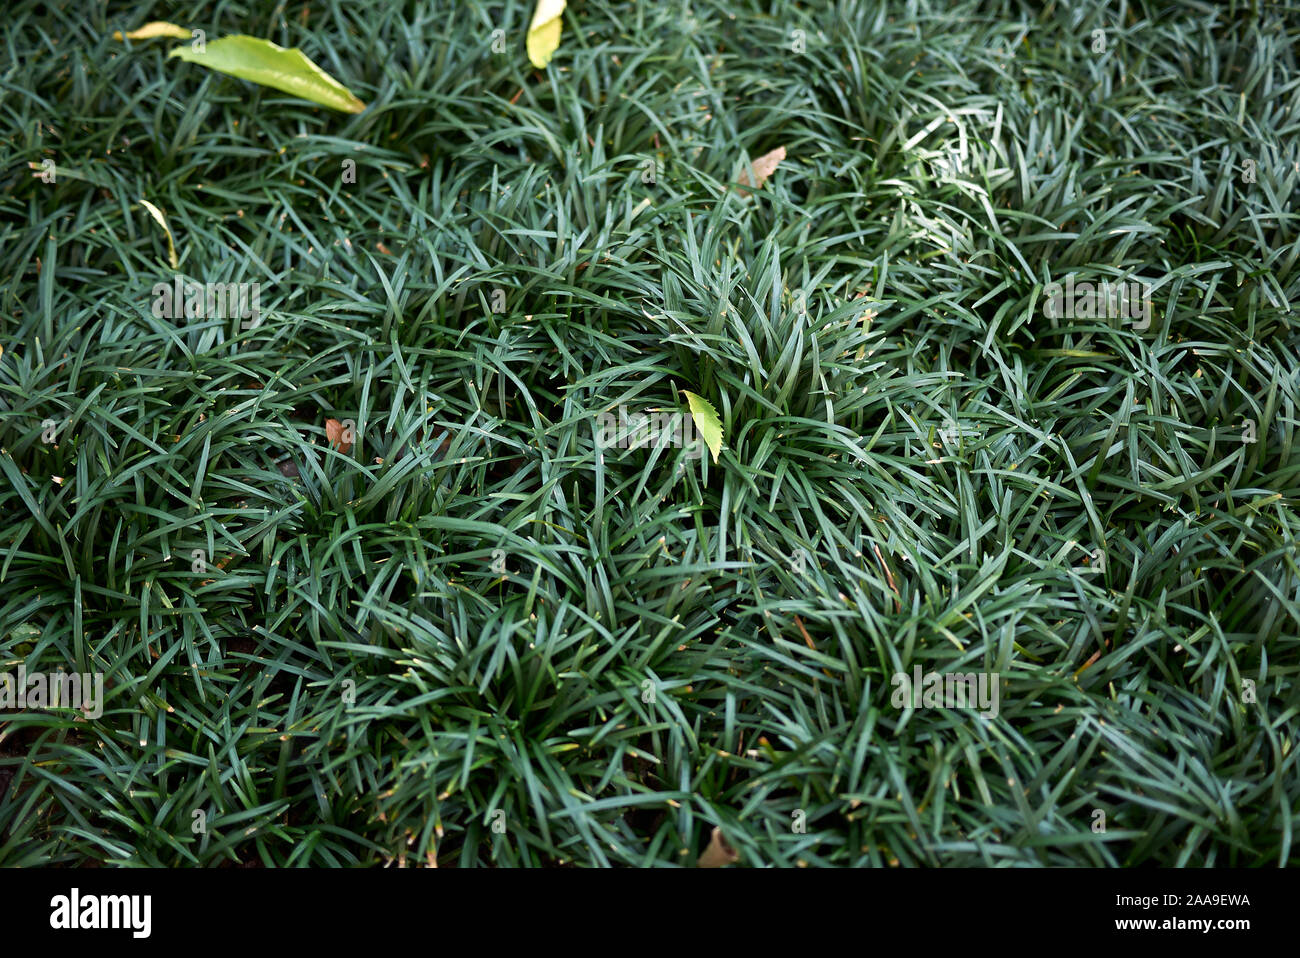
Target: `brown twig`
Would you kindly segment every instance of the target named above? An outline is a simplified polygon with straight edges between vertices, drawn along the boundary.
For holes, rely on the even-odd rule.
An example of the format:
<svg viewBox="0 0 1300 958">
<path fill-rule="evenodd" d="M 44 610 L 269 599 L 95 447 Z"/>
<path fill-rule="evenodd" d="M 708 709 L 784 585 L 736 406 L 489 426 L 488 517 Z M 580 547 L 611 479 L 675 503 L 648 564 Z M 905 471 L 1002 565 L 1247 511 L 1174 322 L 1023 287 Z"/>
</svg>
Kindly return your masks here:
<svg viewBox="0 0 1300 958">
<path fill-rule="evenodd" d="M 799 616 L 795 615 L 794 619 L 795 623 L 809 648 L 815 652 L 818 651 L 816 646 L 810 636 L 803 624 Z M 824 668 L 822 670 L 827 677 L 833 679 L 832 673 L 828 670 Z M 813 681 L 816 683 L 815 676 Z"/>
<path fill-rule="evenodd" d="M 1074 674 L 1074 678 L 1077 682 L 1079 675 L 1097 661 L 1104 650 L 1097 650 Z M 1104 640 L 1104 648 L 1109 649 L 1109 640 Z"/>
<path fill-rule="evenodd" d="M 873 543 L 874 552 L 880 563 L 882 568 L 886 575 L 888 584 L 896 597 L 896 612 L 901 612 L 901 596 L 897 588 L 891 571 L 885 562 L 877 543 Z"/>
</svg>

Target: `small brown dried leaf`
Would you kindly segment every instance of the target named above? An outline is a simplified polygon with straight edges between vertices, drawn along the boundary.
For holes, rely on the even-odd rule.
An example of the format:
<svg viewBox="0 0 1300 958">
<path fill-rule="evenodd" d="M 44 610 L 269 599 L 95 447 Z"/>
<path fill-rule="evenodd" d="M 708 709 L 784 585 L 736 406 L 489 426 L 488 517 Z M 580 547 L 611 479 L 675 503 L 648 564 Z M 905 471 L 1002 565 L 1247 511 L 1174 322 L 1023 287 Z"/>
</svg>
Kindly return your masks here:
<svg viewBox="0 0 1300 958">
<path fill-rule="evenodd" d="M 778 166 L 786 157 L 786 149 L 782 146 L 758 158 L 749 167 L 743 168 L 736 181 L 742 186 L 753 186 L 755 190 L 761 188 Z M 747 190 L 741 189 L 737 191 L 743 196 L 749 195 Z"/>
<path fill-rule="evenodd" d="M 714 868 L 723 867 L 739 860 L 739 853 L 727 843 L 720 828 L 714 827 L 709 845 L 699 858 L 696 866 L 703 868 Z"/>
<path fill-rule="evenodd" d="M 353 444 L 345 440 L 344 436 L 346 431 L 342 421 L 328 417 L 325 424 L 327 438 L 330 444 L 344 454 L 350 453 Z"/>
</svg>

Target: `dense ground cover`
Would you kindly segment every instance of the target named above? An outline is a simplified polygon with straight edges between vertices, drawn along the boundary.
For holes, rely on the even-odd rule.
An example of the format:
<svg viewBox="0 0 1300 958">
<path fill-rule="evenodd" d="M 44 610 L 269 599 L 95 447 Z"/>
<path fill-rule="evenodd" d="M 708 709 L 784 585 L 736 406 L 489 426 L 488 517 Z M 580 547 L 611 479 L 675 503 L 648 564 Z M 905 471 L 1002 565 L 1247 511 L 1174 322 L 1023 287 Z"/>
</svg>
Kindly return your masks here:
<svg viewBox="0 0 1300 958">
<path fill-rule="evenodd" d="M 0 277 L 0 667 L 105 673 L 104 713 L 93 720 L 30 709 L 0 722 L 0 864 L 693 864 L 718 825 L 745 865 L 1272 865 L 1297 862 L 1300 631 L 1297 256 L 1299 16 L 1275 4 L 738 2 L 570 3 L 559 53 L 541 72 L 522 53 L 532 5 L 365 0 L 175 5 L 14 2 L 0 31 Z M 164 41 L 121 43 L 111 33 L 155 19 L 298 46 L 369 105 L 353 117 L 166 58 Z M 601 413 L 679 408 L 685 389 L 711 400 L 726 427 L 720 460 L 687 447 L 598 448 Z M 998 674 L 998 713 L 894 705 L 893 676 L 915 670 Z M 226 317 L 157 317 L 153 288 L 182 283 L 259 283 L 262 315 L 252 327 Z M 1150 315 L 1047 316 L 1044 288 L 1137 276 L 1150 285 Z M 780 146 L 787 156 L 761 190 L 730 189 L 745 163 Z M 143 201 L 159 207 L 175 235 L 177 270 Z M 326 440 L 329 418 L 356 423 L 352 449 Z"/>
</svg>

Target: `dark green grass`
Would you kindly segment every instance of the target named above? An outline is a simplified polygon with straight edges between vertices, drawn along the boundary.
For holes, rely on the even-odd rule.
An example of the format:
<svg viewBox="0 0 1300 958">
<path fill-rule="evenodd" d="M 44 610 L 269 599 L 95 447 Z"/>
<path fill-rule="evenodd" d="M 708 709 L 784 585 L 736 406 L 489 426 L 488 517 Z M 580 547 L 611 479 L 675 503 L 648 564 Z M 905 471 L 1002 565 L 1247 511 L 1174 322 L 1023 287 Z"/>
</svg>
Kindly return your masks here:
<svg viewBox="0 0 1300 958">
<path fill-rule="evenodd" d="M 532 3 L 113 4 L 16 2 L 0 33 L 0 346 L 0 669 L 104 671 L 109 691 L 100 719 L 27 711 L 0 722 L 0 865 L 693 864 L 717 824 L 748 865 L 1295 865 L 1300 628 L 1297 267 L 1300 18 L 1275 4 L 759 3 L 570 3 L 561 49 L 547 72 L 529 69 L 522 46 Z M 154 18 L 299 46 L 370 105 L 352 117 L 164 58 L 171 41 L 121 44 L 110 35 Z M 686 388 L 713 401 L 727 429 L 720 463 L 675 449 L 596 449 L 599 413 L 675 406 Z M 263 321 L 155 319 L 151 286 L 172 280 L 164 237 L 139 200 L 166 211 L 187 280 L 261 282 Z M 1044 317 L 1042 285 L 1073 271 L 1078 280 L 1134 274 L 1154 280 L 1152 326 Z M 925 669 L 1000 672 L 1001 713 L 892 707 L 891 675 Z M 783 145 L 789 156 L 760 193 L 727 192 L 742 163 Z M 325 418 L 355 419 L 359 442 L 345 455 L 325 441 Z M 56 183 L 31 175 L 49 157 Z"/>
</svg>

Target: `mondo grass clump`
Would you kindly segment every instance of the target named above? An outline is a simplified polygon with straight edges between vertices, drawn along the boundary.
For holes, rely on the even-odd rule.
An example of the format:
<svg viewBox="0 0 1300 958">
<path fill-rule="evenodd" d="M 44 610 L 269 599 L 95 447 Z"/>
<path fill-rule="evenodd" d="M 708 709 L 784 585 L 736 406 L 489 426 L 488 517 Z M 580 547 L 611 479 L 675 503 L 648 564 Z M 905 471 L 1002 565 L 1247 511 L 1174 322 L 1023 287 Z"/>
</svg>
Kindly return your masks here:
<svg viewBox="0 0 1300 958">
<path fill-rule="evenodd" d="M 1297 12 L 1281 4 L 1028 4 L 1014 0 L 640 3 L 573 0 L 548 66 L 534 68 L 525 45 L 534 3 L 88 4 L 13 0 L 0 31 L 1 133 L 10 153 L 0 176 L 0 674 L 0 818 L 0 866 L 1295 866 L 1300 628 L 1300 339 L 1297 323 Z M 168 55 L 183 39 L 114 38 L 155 20 L 299 49 L 363 108 L 349 113 Z"/>
</svg>

